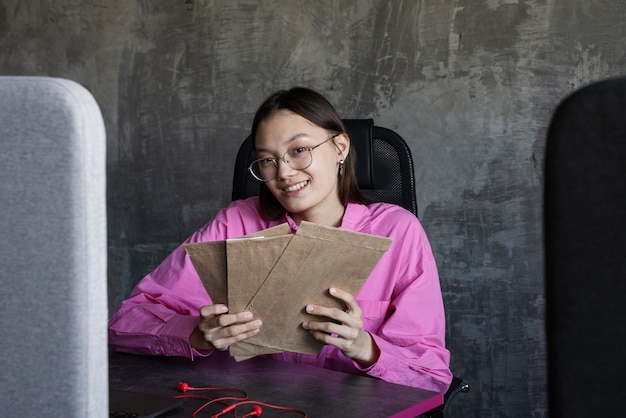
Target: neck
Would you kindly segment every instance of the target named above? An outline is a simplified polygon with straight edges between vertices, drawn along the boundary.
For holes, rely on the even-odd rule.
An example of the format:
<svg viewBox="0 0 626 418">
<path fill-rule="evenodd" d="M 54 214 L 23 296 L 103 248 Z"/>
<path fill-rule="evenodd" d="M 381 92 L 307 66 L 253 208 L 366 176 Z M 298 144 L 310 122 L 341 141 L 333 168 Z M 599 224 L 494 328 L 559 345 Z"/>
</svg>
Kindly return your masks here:
<svg viewBox="0 0 626 418">
<path fill-rule="evenodd" d="M 290 216 L 294 221 L 297 225 L 300 225 L 301 221 L 305 221 L 319 224 L 329 226 L 338 227 L 341 225 L 343 217 L 345 211 L 345 207 L 341 206 L 340 209 L 331 213 L 316 214 L 314 213 L 289 213 Z"/>
</svg>

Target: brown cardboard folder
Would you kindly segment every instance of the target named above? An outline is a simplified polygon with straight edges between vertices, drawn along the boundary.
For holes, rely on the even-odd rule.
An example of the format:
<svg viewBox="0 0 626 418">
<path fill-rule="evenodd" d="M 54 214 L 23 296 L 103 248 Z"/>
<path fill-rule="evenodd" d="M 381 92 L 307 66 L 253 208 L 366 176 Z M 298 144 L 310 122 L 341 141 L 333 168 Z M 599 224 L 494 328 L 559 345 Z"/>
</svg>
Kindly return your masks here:
<svg viewBox="0 0 626 418">
<path fill-rule="evenodd" d="M 219 241 L 184 244 L 184 247 L 198 274 L 214 304 L 228 304 L 226 240 Z M 290 227 L 286 223 L 249 235 L 243 238 L 268 237 L 280 235 L 290 235 Z"/>
<path fill-rule="evenodd" d="M 337 287 L 356 295 L 360 288 L 391 243 L 389 238 L 338 229 L 303 221 L 295 235 L 291 234 L 286 224 L 239 239 L 202 243 L 186 244 L 185 248 L 205 287 L 214 303 L 227 303 L 231 312 L 250 310 L 256 318 L 263 320 L 263 325 L 259 334 L 231 347 L 229 352 L 238 361 L 258 355 L 286 351 L 314 354 L 318 354 L 323 344 L 316 340 L 301 326 L 301 322 L 319 319 L 303 311 L 306 305 L 311 304 L 343 308 L 342 303 L 328 294 L 329 287 Z"/>
</svg>

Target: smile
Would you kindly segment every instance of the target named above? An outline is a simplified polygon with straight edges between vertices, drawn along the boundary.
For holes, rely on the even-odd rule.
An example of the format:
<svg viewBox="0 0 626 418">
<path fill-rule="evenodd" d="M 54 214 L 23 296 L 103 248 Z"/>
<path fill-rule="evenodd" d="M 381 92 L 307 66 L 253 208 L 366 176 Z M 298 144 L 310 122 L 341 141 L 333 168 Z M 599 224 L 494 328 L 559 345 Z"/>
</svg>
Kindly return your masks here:
<svg viewBox="0 0 626 418">
<path fill-rule="evenodd" d="M 281 189 L 281 191 L 287 193 L 297 191 L 301 189 L 307 185 L 308 184 L 308 180 L 306 180 L 283 189 Z"/>
</svg>

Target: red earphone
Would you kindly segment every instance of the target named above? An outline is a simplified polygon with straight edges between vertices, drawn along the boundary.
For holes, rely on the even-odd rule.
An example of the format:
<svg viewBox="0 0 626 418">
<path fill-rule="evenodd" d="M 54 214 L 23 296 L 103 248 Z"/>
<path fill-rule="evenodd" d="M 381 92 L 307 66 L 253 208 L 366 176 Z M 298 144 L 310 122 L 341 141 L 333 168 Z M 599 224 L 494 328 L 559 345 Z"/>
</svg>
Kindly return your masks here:
<svg viewBox="0 0 626 418">
<path fill-rule="evenodd" d="M 182 392 L 187 392 L 188 390 L 192 390 L 196 389 L 191 387 L 185 382 L 178 382 L 176 386 L 177 390 L 178 390 Z"/>
<path fill-rule="evenodd" d="M 179 381 L 176 386 L 176 389 L 184 393 L 184 392 L 191 391 L 202 391 L 219 390 L 223 389 L 224 390 L 233 390 L 240 391 L 239 389 L 229 388 L 207 388 L 209 387 L 198 388 L 190 386 L 189 384 L 185 382 Z"/>
<path fill-rule="evenodd" d="M 210 418 L 216 418 L 226 414 L 231 411 L 240 406 L 248 404 L 253 404 L 250 412 L 242 416 L 241 418 L 257 416 L 261 416 L 263 411 L 260 405 L 275 409 L 296 412 L 303 415 L 305 418 L 309 416 L 303 411 L 297 409 L 264 403 L 264 402 L 248 400 L 248 396 L 246 392 L 240 389 L 234 388 L 228 388 L 208 387 L 198 388 L 190 386 L 188 383 L 180 381 L 176 385 L 176 389 L 184 393 L 188 391 L 236 391 L 246 395 L 243 397 L 237 397 L 227 396 L 213 399 L 202 396 L 190 395 L 181 395 L 176 397 L 181 398 L 199 397 L 208 401 L 194 412 L 194 417 L 202 410 L 209 405 L 215 402 L 222 402 L 226 400 L 237 401 L 234 403 L 229 405 Z"/>
</svg>

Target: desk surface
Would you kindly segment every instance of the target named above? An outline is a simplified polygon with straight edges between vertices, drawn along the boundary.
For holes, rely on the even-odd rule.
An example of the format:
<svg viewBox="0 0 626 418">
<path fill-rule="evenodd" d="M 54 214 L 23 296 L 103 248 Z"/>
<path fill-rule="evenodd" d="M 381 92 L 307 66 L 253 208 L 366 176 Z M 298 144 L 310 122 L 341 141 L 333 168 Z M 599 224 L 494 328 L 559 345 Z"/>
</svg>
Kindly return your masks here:
<svg viewBox="0 0 626 418">
<path fill-rule="evenodd" d="M 247 392 L 250 399 L 300 409 L 306 412 L 310 418 L 347 417 L 414 417 L 442 404 L 444 395 L 409 387 L 388 383 L 374 378 L 352 375 L 320 368 L 283 362 L 264 358 L 255 358 L 237 363 L 226 353 L 217 353 L 205 358 L 197 358 L 193 361 L 184 358 L 140 356 L 112 352 L 109 359 L 109 380 L 111 388 L 175 396 L 182 394 L 176 390 L 176 382 L 183 381 L 194 387 L 236 387 Z M 184 407 L 170 413 L 166 417 L 189 417 L 203 402 L 199 400 L 185 400 Z M 299 415 L 264 408 L 263 417 L 281 416 L 286 417 Z M 211 405 L 198 416 L 208 417 L 220 411 L 225 406 Z M 200 392 L 186 392 L 192 394 Z"/>
</svg>

